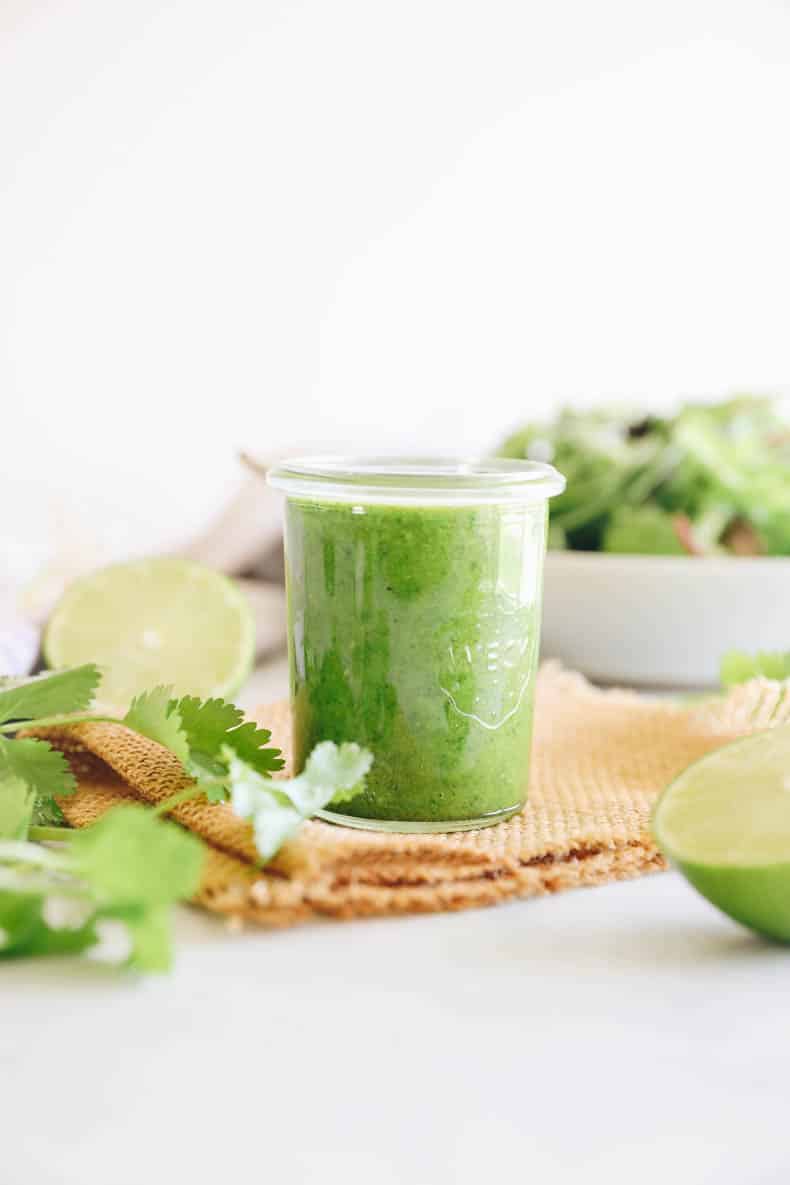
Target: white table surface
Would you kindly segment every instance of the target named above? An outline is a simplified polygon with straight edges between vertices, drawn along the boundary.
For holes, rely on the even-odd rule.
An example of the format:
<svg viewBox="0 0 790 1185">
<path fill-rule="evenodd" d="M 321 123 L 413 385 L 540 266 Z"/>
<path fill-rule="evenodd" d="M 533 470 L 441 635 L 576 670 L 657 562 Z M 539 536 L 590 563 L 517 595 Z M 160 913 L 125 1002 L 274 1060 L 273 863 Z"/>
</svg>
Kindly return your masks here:
<svg viewBox="0 0 790 1185">
<path fill-rule="evenodd" d="M 724 919 L 672 873 L 461 914 L 308 926 L 280 932 L 230 931 L 224 923 L 185 907 L 177 912 L 177 964 L 171 976 L 136 978 L 73 960 L 5 963 L 0 968 L 1 1185 L 194 1185 L 242 1180 L 315 1185 L 451 1185 L 501 1180 L 585 1181 L 610 1185 L 785 1185 L 790 1178 L 790 1145 L 786 1133 L 790 1087 L 790 951 L 759 940 Z"/>
</svg>

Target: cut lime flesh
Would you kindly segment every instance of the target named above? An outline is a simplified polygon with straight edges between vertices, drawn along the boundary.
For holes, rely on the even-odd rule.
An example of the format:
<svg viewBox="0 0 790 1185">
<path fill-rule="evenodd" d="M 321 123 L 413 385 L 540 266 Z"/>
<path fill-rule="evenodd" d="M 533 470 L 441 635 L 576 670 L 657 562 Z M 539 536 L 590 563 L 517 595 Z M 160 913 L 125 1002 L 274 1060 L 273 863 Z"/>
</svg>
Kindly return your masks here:
<svg viewBox="0 0 790 1185">
<path fill-rule="evenodd" d="M 242 592 L 223 575 L 190 562 L 166 558 L 157 558 L 110 566 L 84 576 L 69 587 L 52 614 L 44 636 L 43 649 L 48 667 L 61 667 L 94 661 L 103 671 L 96 704 L 104 708 L 125 709 L 134 696 L 159 684 L 172 685 L 177 695 L 233 696 L 250 672 L 254 654 L 255 628 L 251 610 Z"/>
<path fill-rule="evenodd" d="M 790 727 L 781 727 L 737 741 L 709 754 L 680 774 L 660 798 L 653 815 L 653 832 L 659 847 L 705 897 L 734 919 L 772 937 L 790 941 Z"/>
</svg>

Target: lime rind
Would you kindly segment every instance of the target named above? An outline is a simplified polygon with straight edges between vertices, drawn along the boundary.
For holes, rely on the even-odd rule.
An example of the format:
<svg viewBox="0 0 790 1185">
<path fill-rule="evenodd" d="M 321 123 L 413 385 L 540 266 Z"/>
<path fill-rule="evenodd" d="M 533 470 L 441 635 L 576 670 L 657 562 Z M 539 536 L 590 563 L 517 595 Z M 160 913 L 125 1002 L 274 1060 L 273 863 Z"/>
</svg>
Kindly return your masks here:
<svg viewBox="0 0 790 1185">
<path fill-rule="evenodd" d="M 651 825 L 659 848 L 705 898 L 733 919 L 773 939 L 790 942 L 790 727 L 784 726 L 745 737 L 705 755 L 682 772 L 663 793 L 655 806 Z"/>
<path fill-rule="evenodd" d="M 790 942 L 790 862 L 765 866 L 743 868 L 731 867 L 709 867 L 679 861 L 676 866 L 691 884 L 712 904 L 733 920 L 770 938 L 784 942 Z"/>
</svg>

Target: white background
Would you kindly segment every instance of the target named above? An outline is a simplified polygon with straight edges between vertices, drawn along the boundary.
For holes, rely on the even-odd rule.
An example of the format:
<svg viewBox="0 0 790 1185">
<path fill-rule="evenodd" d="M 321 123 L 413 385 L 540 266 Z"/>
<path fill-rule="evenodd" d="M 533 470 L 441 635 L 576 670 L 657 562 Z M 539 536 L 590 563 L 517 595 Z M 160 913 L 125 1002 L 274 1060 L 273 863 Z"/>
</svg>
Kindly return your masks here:
<svg viewBox="0 0 790 1185">
<path fill-rule="evenodd" d="M 788 386 L 790 12 L 782 3 L 669 0 L 653 5 L 620 0 L 506 0 L 292 1 L 262 0 L 4 0 L 0 6 L 0 393 L 5 554 L 37 555 L 32 542 L 71 531 L 101 537 L 108 553 L 170 544 L 202 523 L 237 481 L 236 447 L 267 451 L 306 445 L 484 450 L 523 416 L 544 414 L 563 400 L 644 399 Z"/>
</svg>

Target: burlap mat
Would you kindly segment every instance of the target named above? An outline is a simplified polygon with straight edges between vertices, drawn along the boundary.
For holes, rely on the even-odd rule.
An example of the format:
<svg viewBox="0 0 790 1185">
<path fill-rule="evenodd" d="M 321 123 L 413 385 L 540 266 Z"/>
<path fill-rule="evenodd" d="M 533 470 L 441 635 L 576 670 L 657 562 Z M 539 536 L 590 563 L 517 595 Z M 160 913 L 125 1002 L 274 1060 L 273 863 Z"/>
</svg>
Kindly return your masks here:
<svg viewBox="0 0 790 1185">
<path fill-rule="evenodd" d="M 735 689 L 725 698 L 687 707 L 646 699 L 630 692 L 596 690 L 580 676 L 548 664 L 538 675 L 536 726 L 529 801 L 523 813 L 498 826 L 474 832 L 421 836 L 364 832 L 309 821 L 266 871 L 256 868 L 250 828 L 223 805 L 188 802 L 172 810 L 173 817 L 205 838 L 210 850 L 197 902 L 206 908 L 239 919 L 283 926 L 321 914 L 340 918 L 460 909 L 638 876 L 664 867 L 648 833 L 649 813 L 658 792 L 690 762 L 728 739 L 790 719 L 789 686 L 759 679 Z M 42 733 L 68 755 L 79 781 L 78 794 L 61 802 L 69 823 L 84 826 L 124 797 L 157 803 L 186 783 L 180 764 L 167 750 L 115 724 L 91 723 Z M 287 754 L 289 723 L 287 704 L 262 709 L 257 715 Z"/>
</svg>

